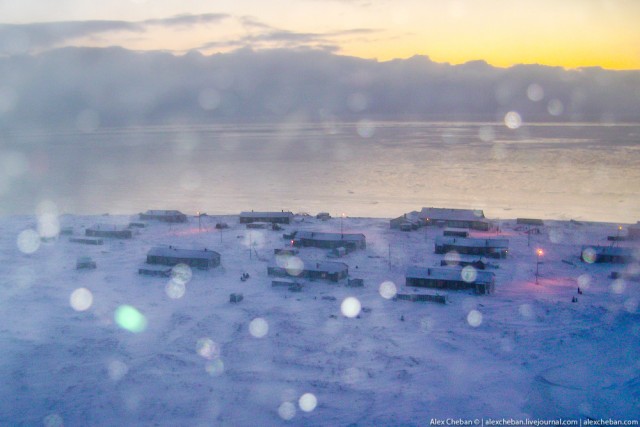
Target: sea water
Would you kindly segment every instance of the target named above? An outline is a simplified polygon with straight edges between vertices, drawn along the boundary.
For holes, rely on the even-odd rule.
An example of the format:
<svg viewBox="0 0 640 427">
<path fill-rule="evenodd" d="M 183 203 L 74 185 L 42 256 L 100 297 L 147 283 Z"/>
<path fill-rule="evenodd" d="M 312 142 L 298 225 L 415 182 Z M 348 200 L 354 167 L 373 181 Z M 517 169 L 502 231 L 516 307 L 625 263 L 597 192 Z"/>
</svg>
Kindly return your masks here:
<svg viewBox="0 0 640 427">
<path fill-rule="evenodd" d="M 640 125 L 552 124 L 523 125 L 513 129 L 501 123 L 442 123 L 364 121 L 349 123 L 311 123 L 180 125 L 64 132 L 32 131 L 3 135 L 0 141 L 0 214 L 33 214 L 43 202 L 57 207 L 59 212 L 132 214 L 149 209 L 178 209 L 186 213 L 234 214 L 244 210 L 288 210 L 313 214 L 323 210 L 335 215 L 379 217 L 393 217 L 428 206 L 483 209 L 488 217 L 510 218 L 525 217 L 590 220 L 633 223 L 640 219 Z"/>
</svg>

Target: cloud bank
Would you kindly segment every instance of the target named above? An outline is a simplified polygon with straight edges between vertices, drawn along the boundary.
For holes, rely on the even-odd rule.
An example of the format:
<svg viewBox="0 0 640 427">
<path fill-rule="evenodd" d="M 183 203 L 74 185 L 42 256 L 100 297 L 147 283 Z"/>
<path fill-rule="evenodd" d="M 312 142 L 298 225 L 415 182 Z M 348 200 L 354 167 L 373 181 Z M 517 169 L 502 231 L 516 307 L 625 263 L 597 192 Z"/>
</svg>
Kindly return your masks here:
<svg viewBox="0 0 640 427">
<path fill-rule="evenodd" d="M 230 53 L 207 56 L 194 52 L 179 56 L 163 52 L 136 52 L 118 48 L 64 48 L 33 55 L 16 55 L 0 58 L 0 129 L 66 127 L 91 130 L 97 127 L 181 123 L 210 123 L 219 121 L 352 120 L 459 120 L 502 121 L 511 111 L 523 122 L 574 121 L 612 122 L 640 121 L 640 71 L 612 71 L 595 68 L 569 70 L 536 65 L 521 65 L 508 68 L 497 68 L 479 61 L 458 65 L 436 63 L 423 56 L 384 62 L 337 55 L 327 50 L 313 49 L 238 50 Z M 188 24 L 177 19 L 172 24 Z M 105 22 L 105 28 L 118 24 Z"/>
</svg>

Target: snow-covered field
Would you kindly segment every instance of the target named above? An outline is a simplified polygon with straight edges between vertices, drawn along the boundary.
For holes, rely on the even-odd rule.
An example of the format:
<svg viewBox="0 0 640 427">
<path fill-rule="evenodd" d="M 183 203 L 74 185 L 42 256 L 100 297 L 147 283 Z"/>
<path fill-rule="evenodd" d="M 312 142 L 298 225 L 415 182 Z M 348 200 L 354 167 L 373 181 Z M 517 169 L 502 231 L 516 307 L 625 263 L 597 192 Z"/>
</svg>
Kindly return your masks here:
<svg viewBox="0 0 640 427">
<path fill-rule="evenodd" d="M 68 235 L 41 242 L 38 234 L 55 234 L 58 226 L 72 227 L 75 236 L 84 235 L 85 228 L 99 222 L 129 224 L 130 216 L 61 216 L 9 216 L 0 220 L 0 307 L 3 317 L 0 327 L 0 426 L 28 425 L 67 426 L 108 425 L 227 426 L 308 425 L 428 425 L 431 418 L 591 418 L 638 419 L 640 412 L 640 289 L 639 282 L 609 279 L 610 272 L 639 269 L 637 261 L 627 266 L 583 263 L 579 259 L 581 244 L 608 245 L 607 235 L 616 235 L 618 224 L 548 221 L 530 241 L 514 220 L 499 220 L 500 236 L 511 241 L 508 259 L 495 260 L 496 288 L 494 295 L 478 296 L 466 291 L 448 291 L 448 305 L 388 300 L 391 280 L 400 293 L 436 293 L 429 289 L 404 288 L 404 272 L 408 265 L 438 266 L 443 256 L 434 254 L 434 238 L 443 232 L 436 227 L 409 232 L 390 230 L 388 220 L 357 218 L 322 220 L 298 215 L 283 231 L 247 230 L 235 216 L 209 217 L 173 225 L 150 221 L 129 240 L 106 239 L 101 247 L 70 242 Z M 344 282 L 304 281 L 302 293 L 272 287 L 266 268 L 274 249 L 287 245 L 282 234 L 294 230 L 340 231 L 341 222 L 345 232 L 365 233 L 368 248 L 344 256 L 351 276 L 364 279 L 365 288 L 348 288 Z M 175 280 L 138 275 L 149 249 L 156 245 L 215 250 L 222 254 L 222 266 L 208 271 L 196 270 Z M 299 256 L 311 262 L 326 259 L 326 249 L 301 248 Z M 363 308 L 356 317 L 347 317 L 342 310 L 346 298 L 354 296 Z M 95 270 L 76 270 L 76 259 L 88 255 L 98 264 Z M 536 252 L 542 247 L 539 282 L 535 284 Z M 229 303 L 230 293 L 243 293 L 243 301 Z M 221 232 L 213 227 L 218 220 L 231 226 Z M 471 234 L 496 237 L 496 231 Z M 245 271 L 251 278 L 239 280 Z"/>
</svg>

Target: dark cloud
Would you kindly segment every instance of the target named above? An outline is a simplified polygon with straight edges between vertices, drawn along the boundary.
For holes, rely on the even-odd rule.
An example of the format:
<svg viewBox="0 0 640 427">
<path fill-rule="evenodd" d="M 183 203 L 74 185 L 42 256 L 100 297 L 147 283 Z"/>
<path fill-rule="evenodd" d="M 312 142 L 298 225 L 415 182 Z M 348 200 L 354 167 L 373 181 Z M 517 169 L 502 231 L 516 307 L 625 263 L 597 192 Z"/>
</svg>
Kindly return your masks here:
<svg viewBox="0 0 640 427">
<path fill-rule="evenodd" d="M 125 32 L 144 33 L 149 26 L 180 27 L 187 27 L 204 24 L 216 23 L 229 17 L 224 14 L 203 14 L 199 15 L 182 15 L 161 19 L 154 19 L 136 22 L 109 20 L 77 21 L 21 24 L 0 24 L 0 54 L 8 54 L 23 53 L 55 47 L 76 39 L 114 32 Z"/>
<path fill-rule="evenodd" d="M 221 14 L 209 13 L 210 14 L 190 15 L 186 14 L 162 19 L 153 19 L 142 21 L 141 24 L 146 25 L 157 25 L 169 27 L 189 27 L 189 26 L 205 24 L 216 23 L 229 18 L 229 15 L 225 14 Z"/>
<path fill-rule="evenodd" d="M 324 49 L 300 46 L 295 49 L 260 50 L 245 48 L 228 53 L 207 56 L 195 51 L 181 56 L 160 52 L 134 52 L 121 49 L 64 48 L 39 54 L 0 58 L 0 131 L 13 128 L 76 127 L 81 117 L 93 117 L 102 127 L 184 122 L 205 123 L 220 121 L 286 120 L 290 116 L 311 120 L 463 120 L 502 121 L 508 112 L 517 112 L 524 122 L 571 121 L 640 121 L 640 71 L 613 71 L 596 68 L 570 69 L 532 65 L 497 68 L 479 60 L 460 65 L 437 63 L 424 56 L 382 62 L 332 54 L 330 46 L 318 45 Z M 316 40 L 313 34 L 282 34 L 271 34 L 275 40 Z"/>
<path fill-rule="evenodd" d="M 281 29 L 266 24 L 251 17 L 241 17 L 240 21 L 247 31 L 247 34 L 241 37 L 227 40 L 218 40 L 201 45 L 198 49 L 204 50 L 219 49 L 233 49 L 249 47 L 256 49 L 273 48 L 301 49 L 310 48 L 328 51 L 339 51 L 339 41 L 349 37 L 383 32 L 377 29 L 359 28 L 318 33 L 314 32 L 298 32 Z"/>
</svg>

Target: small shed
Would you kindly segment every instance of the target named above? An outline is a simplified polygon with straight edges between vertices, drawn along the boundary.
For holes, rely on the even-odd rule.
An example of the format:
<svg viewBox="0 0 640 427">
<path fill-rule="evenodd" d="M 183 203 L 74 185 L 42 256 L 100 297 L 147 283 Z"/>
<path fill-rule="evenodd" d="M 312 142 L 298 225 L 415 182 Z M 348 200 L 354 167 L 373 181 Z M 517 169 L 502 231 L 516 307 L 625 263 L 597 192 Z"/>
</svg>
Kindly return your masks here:
<svg viewBox="0 0 640 427">
<path fill-rule="evenodd" d="M 91 257 L 87 256 L 82 256 L 77 258 L 76 267 L 76 269 L 80 270 L 81 269 L 94 269 L 97 267 L 95 262 Z"/>
<path fill-rule="evenodd" d="M 238 303 L 242 301 L 243 299 L 243 294 L 241 293 L 233 293 L 231 294 L 230 295 L 230 302 L 233 303 Z"/>
<path fill-rule="evenodd" d="M 321 220 L 324 221 L 331 219 L 331 215 L 327 212 L 321 212 L 316 215 L 316 218 Z"/>
<path fill-rule="evenodd" d="M 348 288 L 349 287 L 357 288 L 364 287 L 364 283 L 363 279 L 359 278 L 349 278 L 347 284 Z"/>
<path fill-rule="evenodd" d="M 293 256 L 298 254 L 299 250 L 296 248 L 289 247 L 287 248 L 278 248 L 274 249 L 274 254 L 277 255 L 284 255 Z"/>
<path fill-rule="evenodd" d="M 72 235 L 73 233 L 73 228 L 68 226 L 66 227 L 61 227 L 59 235 Z"/>
<path fill-rule="evenodd" d="M 147 267 L 143 267 L 138 269 L 138 274 L 147 276 L 158 277 L 170 277 L 172 272 L 172 269 L 168 268 L 159 268 Z"/>
<path fill-rule="evenodd" d="M 146 262 L 149 264 L 156 264 L 172 266 L 182 263 L 194 267 L 205 270 L 216 267 L 220 265 L 221 256 L 218 252 L 206 249 L 202 250 L 186 249 L 181 249 L 170 246 L 166 247 L 162 246 L 158 246 L 149 250 Z"/>
</svg>

